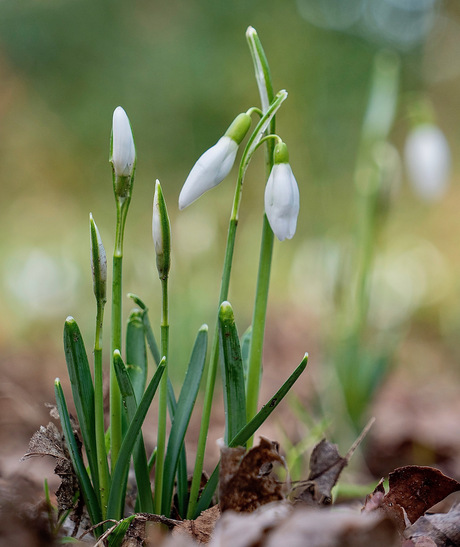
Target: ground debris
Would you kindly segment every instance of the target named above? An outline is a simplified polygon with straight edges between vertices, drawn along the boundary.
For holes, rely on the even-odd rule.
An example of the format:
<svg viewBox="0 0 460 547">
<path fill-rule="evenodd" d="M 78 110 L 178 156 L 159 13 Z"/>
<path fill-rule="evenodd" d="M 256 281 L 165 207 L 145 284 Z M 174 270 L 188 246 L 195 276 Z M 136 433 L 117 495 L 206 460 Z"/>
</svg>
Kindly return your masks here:
<svg viewBox="0 0 460 547">
<path fill-rule="evenodd" d="M 364 509 L 368 511 L 372 508 L 383 512 L 393 519 L 401 533 L 409 526 L 416 522 L 427 510 L 453 492 L 460 490 L 460 483 L 444 474 L 437 469 L 431 467 L 415 466 L 406 466 L 397 469 L 389 474 L 389 492 L 385 493 L 382 480 L 372 494 L 367 498 Z"/>
<path fill-rule="evenodd" d="M 285 467 L 285 463 L 279 452 L 279 443 L 261 437 L 259 445 L 246 452 L 245 448 L 241 447 L 229 448 L 231 447 L 221 447 L 221 460 L 219 490 L 219 503 L 221 512 L 232 510 L 238 512 L 251 512 L 263 505 L 275 501 L 283 500 L 285 496 L 283 492 L 283 485 L 272 472 L 275 462 Z"/>
<path fill-rule="evenodd" d="M 41 425 L 39 430 L 35 432 L 30 440 L 27 453 L 23 456 L 22 461 L 32 457 L 52 456 L 56 461 L 54 472 L 61 478 L 61 483 L 56 493 L 59 514 L 67 510 L 71 511 L 70 518 L 75 524 L 74 535 L 75 535 L 82 521 L 86 519 L 84 512 L 83 500 L 78 497 L 79 488 L 77 479 L 66 445 L 64 438 L 54 423 L 52 421 L 45 427 Z M 82 445 L 76 435 L 78 446 Z"/>
<path fill-rule="evenodd" d="M 286 502 L 276 502 L 264 506 L 250 514 L 239 514 L 229 511 L 224 514 L 217 525 L 210 547 L 221 547 L 227 545 L 234 547 L 278 547 L 283 544 L 292 547 L 368 547 L 399 547 L 401 543 L 395 525 L 388 517 L 378 514 L 369 514 L 365 515 L 350 509 L 344 509 L 335 511 L 317 508 L 309 508 L 303 505 L 294 507 Z"/>
<path fill-rule="evenodd" d="M 408 527 L 404 533 L 404 537 L 408 538 L 408 542 L 403 545 L 406 547 L 413 545 L 418 547 L 427 546 L 431 544 L 440 547 L 445 547 L 460 546 L 460 503 L 451 508 L 449 512 L 445 513 L 427 514 L 419 518 L 413 525 Z"/>
<path fill-rule="evenodd" d="M 332 489 L 336 483 L 343 469 L 348 464 L 348 459 L 340 456 L 337 446 L 324 439 L 313 448 L 310 460 L 310 472 L 308 478 L 297 485 L 296 489 L 303 488 L 300 492 L 294 494 L 293 498 L 295 502 L 302 502 L 308 505 L 315 506 L 331 505 L 332 501 Z"/>
<path fill-rule="evenodd" d="M 220 510 L 218 505 L 216 505 L 202 512 L 201 515 L 194 520 L 186 520 L 177 525 L 174 529 L 172 535 L 174 537 L 183 536 L 185 535 L 199 544 L 207 544 L 211 539 L 217 521 L 221 515 Z"/>
</svg>

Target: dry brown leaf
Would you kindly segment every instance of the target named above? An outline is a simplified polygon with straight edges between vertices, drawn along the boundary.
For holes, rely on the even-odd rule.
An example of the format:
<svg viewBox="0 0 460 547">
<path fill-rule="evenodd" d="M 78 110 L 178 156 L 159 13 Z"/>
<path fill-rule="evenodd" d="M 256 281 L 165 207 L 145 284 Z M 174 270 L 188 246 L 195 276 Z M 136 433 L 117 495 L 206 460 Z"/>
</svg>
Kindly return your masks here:
<svg viewBox="0 0 460 547">
<path fill-rule="evenodd" d="M 293 509 L 292 505 L 284 501 L 266 504 L 260 507 L 252 513 L 237 513 L 231 510 L 224 513 L 217 523 L 212 539 L 210 543 L 210 547 L 220 547 L 228 545 L 232 547 L 245 547 L 262 546 L 265 539 L 272 529 L 276 526 L 291 513 Z"/>
<path fill-rule="evenodd" d="M 336 483 L 343 469 L 348 464 L 348 458 L 341 457 L 338 451 L 337 445 L 331 443 L 324 438 L 313 449 L 310 459 L 310 472 L 306 482 L 302 482 L 299 486 L 304 489 L 299 493 L 294 495 L 294 501 L 316 506 L 330 505 L 332 501 L 332 496 L 331 492 L 333 487 Z"/>
<path fill-rule="evenodd" d="M 422 516 L 411 526 L 404 531 L 404 536 L 412 540 L 417 547 L 422 546 L 422 540 L 431 541 L 435 545 L 441 547 L 460 546 L 460 505 L 456 505 L 447 513 L 439 513 Z"/>
<path fill-rule="evenodd" d="M 58 508 L 60 513 L 67 510 L 72 510 L 71 518 L 75 523 L 75 533 L 78 528 L 82 519 L 83 509 L 83 502 L 81 499 L 75 505 L 75 494 L 79 491 L 78 481 L 74 471 L 66 445 L 63 437 L 54 423 L 50 422 L 46 427 L 41 426 L 39 430 L 34 433 L 29 443 L 28 452 L 23 456 L 22 460 L 38 456 L 52 456 L 56 461 L 54 472 L 60 477 L 61 483 L 56 493 Z"/>
<path fill-rule="evenodd" d="M 281 500 L 285 497 L 282 490 L 282 484 L 278 482 L 272 473 L 273 463 L 278 463 L 284 466 L 284 461 L 279 454 L 279 447 L 277 443 L 261 437 L 259 445 L 246 452 L 244 448 L 240 447 L 233 448 L 223 447 L 221 451 L 221 463 L 219 489 L 219 505 L 222 512 L 231 509 L 237 512 L 251 512 L 263 505 L 275 501 Z"/>
<path fill-rule="evenodd" d="M 235 513 L 231 511 L 226 512 L 218 522 L 210 547 L 220 547 L 228 544 L 234 547 L 277 547 L 284 545 L 292 547 L 400 547 L 399 535 L 393 522 L 382 514 L 363 514 L 350 510 L 339 510 L 335 511 L 306 508 L 302 506 L 293 507 L 284 502 L 275 502 L 262 507 L 250 514 Z"/>
<path fill-rule="evenodd" d="M 210 540 L 214 530 L 216 522 L 220 516 L 219 506 L 216 505 L 204 511 L 194 520 L 186 520 L 177 525 L 174 529 L 172 535 L 174 537 L 186 535 L 197 542 L 199 544 L 207 544 Z"/>
<path fill-rule="evenodd" d="M 460 484 L 437 469 L 431 467 L 413 466 L 405 466 L 397 469 L 389 475 L 389 491 L 385 496 L 382 505 L 399 523 L 401 527 L 406 528 L 405 515 L 411 524 L 424 514 L 427 510 L 450 494 L 460 489 Z"/>
</svg>

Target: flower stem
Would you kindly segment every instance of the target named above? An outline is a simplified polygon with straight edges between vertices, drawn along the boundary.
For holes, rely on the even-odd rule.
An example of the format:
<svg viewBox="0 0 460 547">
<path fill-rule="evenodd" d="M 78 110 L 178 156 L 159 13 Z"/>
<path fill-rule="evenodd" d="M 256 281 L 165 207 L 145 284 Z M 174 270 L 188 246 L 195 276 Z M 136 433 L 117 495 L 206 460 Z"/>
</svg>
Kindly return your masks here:
<svg viewBox="0 0 460 547">
<path fill-rule="evenodd" d="M 168 357 L 169 335 L 169 317 L 168 294 L 168 278 L 161 279 L 162 291 L 162 309 L 161 332 L 161 354 L 165 360 L 165 369 L 160 382 L 159 392 L 158 426 L 155 471 L 154 510 L 156 514 L 161 514 L 163 484 L 164 464 L 166 441 L 167 398 L 168 392 Z"/>
<path fill-rule="evenodd" d="M 286 91 L 280 91 L 275 98 L 267 111 L 258 123 L 247 143 L 241 158 L 228 230 L 226 247 L 218 306 L 228 298 L 230 279 L 240 203 L 241 203 L 243 182 L 248 165 L 264 133 L 276 112 L 287 97 Z M 187 518 L 192 518 L 196 505 L 201 482 L 202 471 L 214 391 L 216 377 L 219 359 L 219 347 L 218 324 L 216 319 L 210 361 L 207 376 L 200 433 L 198 441 L 194 472 L 191 487 Z"/>
<path fill-rule="evenodd" d="M 252 329 L 249 357 L 246 406 L 247 410 L 247 420 L 248 422 L 256 415 L 258 402 L 262 361 L 262 356 L 266 316 L 273 249 L 274 235 L 267 218 L 264 213 L 263 222 L 262 237 L 259 261 L 259 266 L 255 302 L 253 314 Z M 251 437 L 248 441 L 249 446 L 252 444 L 253 438 Z"/>
<path fill-rule="evenodd" d="M 97 301 L 97 306 L 95 336 L 94 355 L 94 372 L 95 394 L 95 426 L 97 454 L 97 462 L 99 478 L 100 497 L 102 518 L 105 519 L 108 498 L 109 486 L 109 475 L 107 457 L 105 445 L 104 409 L 103 396 L 102 352 L 102 336 L 104 308 L 104 302 Z"/>
<path fill-rule="evenodd" d="M 262 366 L 262 356 L 271 267 L 273 249 L 274 235 L 267 218 L 264 213 L 256 293 L 252 324 L 252 333 L 249 354 L 246 406 L 248 423 L 257 412 Z M 273 86 L 268 62 L 263 48 L 255 30 L 251 28 L 247 31 L 248 43 L 252 54 L 262 107 L 266 104 L 273 102 Z M 268 177 L 274 164 L 273 153 L 275 140 L 266 138 L 266 172 Z M 268 133 L 275 134 L 275 117 L 272 116 Z M 253 436 L 247 442 L 248 449 L 252 446 Z"/>
<path fill-rule="evenodd" d="M 112 301 L 112 310 L 111 355 L 118 349 L 121 354 L 122 331 L 122 273 L 123 251 L 123 241 L 125 222 L 129 204 L 129 199 L 117 199 L 117 211 L 116 234 L 115 246 L 113 258 Z M 121 397 L 113 363 L 111 363 L 110 372 L 110 426 L 111 434 L 110 438 L 111 442 L 111 469 L 113 470 L 115 467 L 122 440 L 122 414 Z"/>
</svg>

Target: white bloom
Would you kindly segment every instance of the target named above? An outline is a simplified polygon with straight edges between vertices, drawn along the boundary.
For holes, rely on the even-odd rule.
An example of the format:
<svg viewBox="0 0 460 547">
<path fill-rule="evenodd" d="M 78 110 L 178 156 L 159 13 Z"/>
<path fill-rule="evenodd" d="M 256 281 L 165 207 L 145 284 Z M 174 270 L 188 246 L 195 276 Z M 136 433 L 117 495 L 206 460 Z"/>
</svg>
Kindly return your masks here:
<svg viewBox="0 0 460 547">
<path fill-rule="evenodd" d="M 125 177 L 132 176 L 134 168 L 136 156 L 135 147 L 131 128 L 129 120 L 123 108 L 119 106 L 115 110 L 113 114 L 112 137 L 112 154 L 111 161 L 113 165 L 114 172 L 116 177 Z"/>
<path fill-rule="evenodd" d="M 265 194 L 265 212 L 271 227 L 274 233 L 280 241 L 286 239 L 291 239 L 295 233 L 299 208 L 299 191 L 297 183 L 289 163 L 275 163 L 272 169 L 266 185 Z"/>
<path fill-rule="evenodd" d="M 229 136 L 223 136 L 216 144 L 205 152 L 198 160 L 190 172 L 184 184 L 179 197 L 179 209 L 182 210 L 193 202 L 206 192 L 220 183 L 229 173 L 234 163 L 238 148 L 238 143 Z"/>
<path fill-rule="evenodd" d="M 445 193 L 447 189 L 451 165 L 451 157 L 448 143 L 442 131 L 436 126 L 432 124 L 422 124 L 413 129 L 406 140 L 404 152 L 405 162 L 409 179 L 415 192 L 422 198 L 429 201 L 440 199 Z"/>
</svg>

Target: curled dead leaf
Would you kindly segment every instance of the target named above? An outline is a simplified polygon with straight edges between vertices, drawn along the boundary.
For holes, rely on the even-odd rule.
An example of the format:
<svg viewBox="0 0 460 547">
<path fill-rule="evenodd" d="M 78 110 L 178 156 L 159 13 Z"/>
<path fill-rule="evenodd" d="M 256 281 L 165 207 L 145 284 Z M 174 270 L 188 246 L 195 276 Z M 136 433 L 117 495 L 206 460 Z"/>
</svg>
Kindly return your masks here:
<svg viewBox="0 0 460 547">
<path fill-rule="evenodd" d="M 230 509 L 239 512 L 250 512 L 267 503 L 284 499 L 283 486 L 276 478 L 272 472 L 275 462 L 285 467 L 285 463 L 279 452 L 279 444 L 262 437 L 261 436 L 259 445 L 248 451 L 241 447 L 231 448 L 222 446 L 219 491 L 219 505 L 222 512 Z"/>
<path fill-rule="evenodd" d="M 332 488 L 336 483 L 343 469 L 348 464 L 348 459 L 341 456 L 338 451 L 337 445 L 331 443 L 324 438 L 313 449 L 310 459 L 310 472 L 306 481 L 301 481 L 296 487 L 297 492 L 301 488 L 299 493 L 294 492 L 293 499 L 296 502 L 302 502 L 308 505 L 319 506 L 330 505 L 332 502 Z"/>
<path fill-rule="evenodd" d="M 453 492 L 460 490 L 460 483 L 444 474 L 437 469 L 431 467 L 413 466 L 404 466 L 389 474 L 389 491 L 381 498 L 381 494 L 384 490 L 382 480 L 366 501 L 365 510 L 369 510 L 371 500 L 380 492 L 378 508 L 394 520 L 401 532 L 416 521 L 431 507 Z"/>
</svg>

